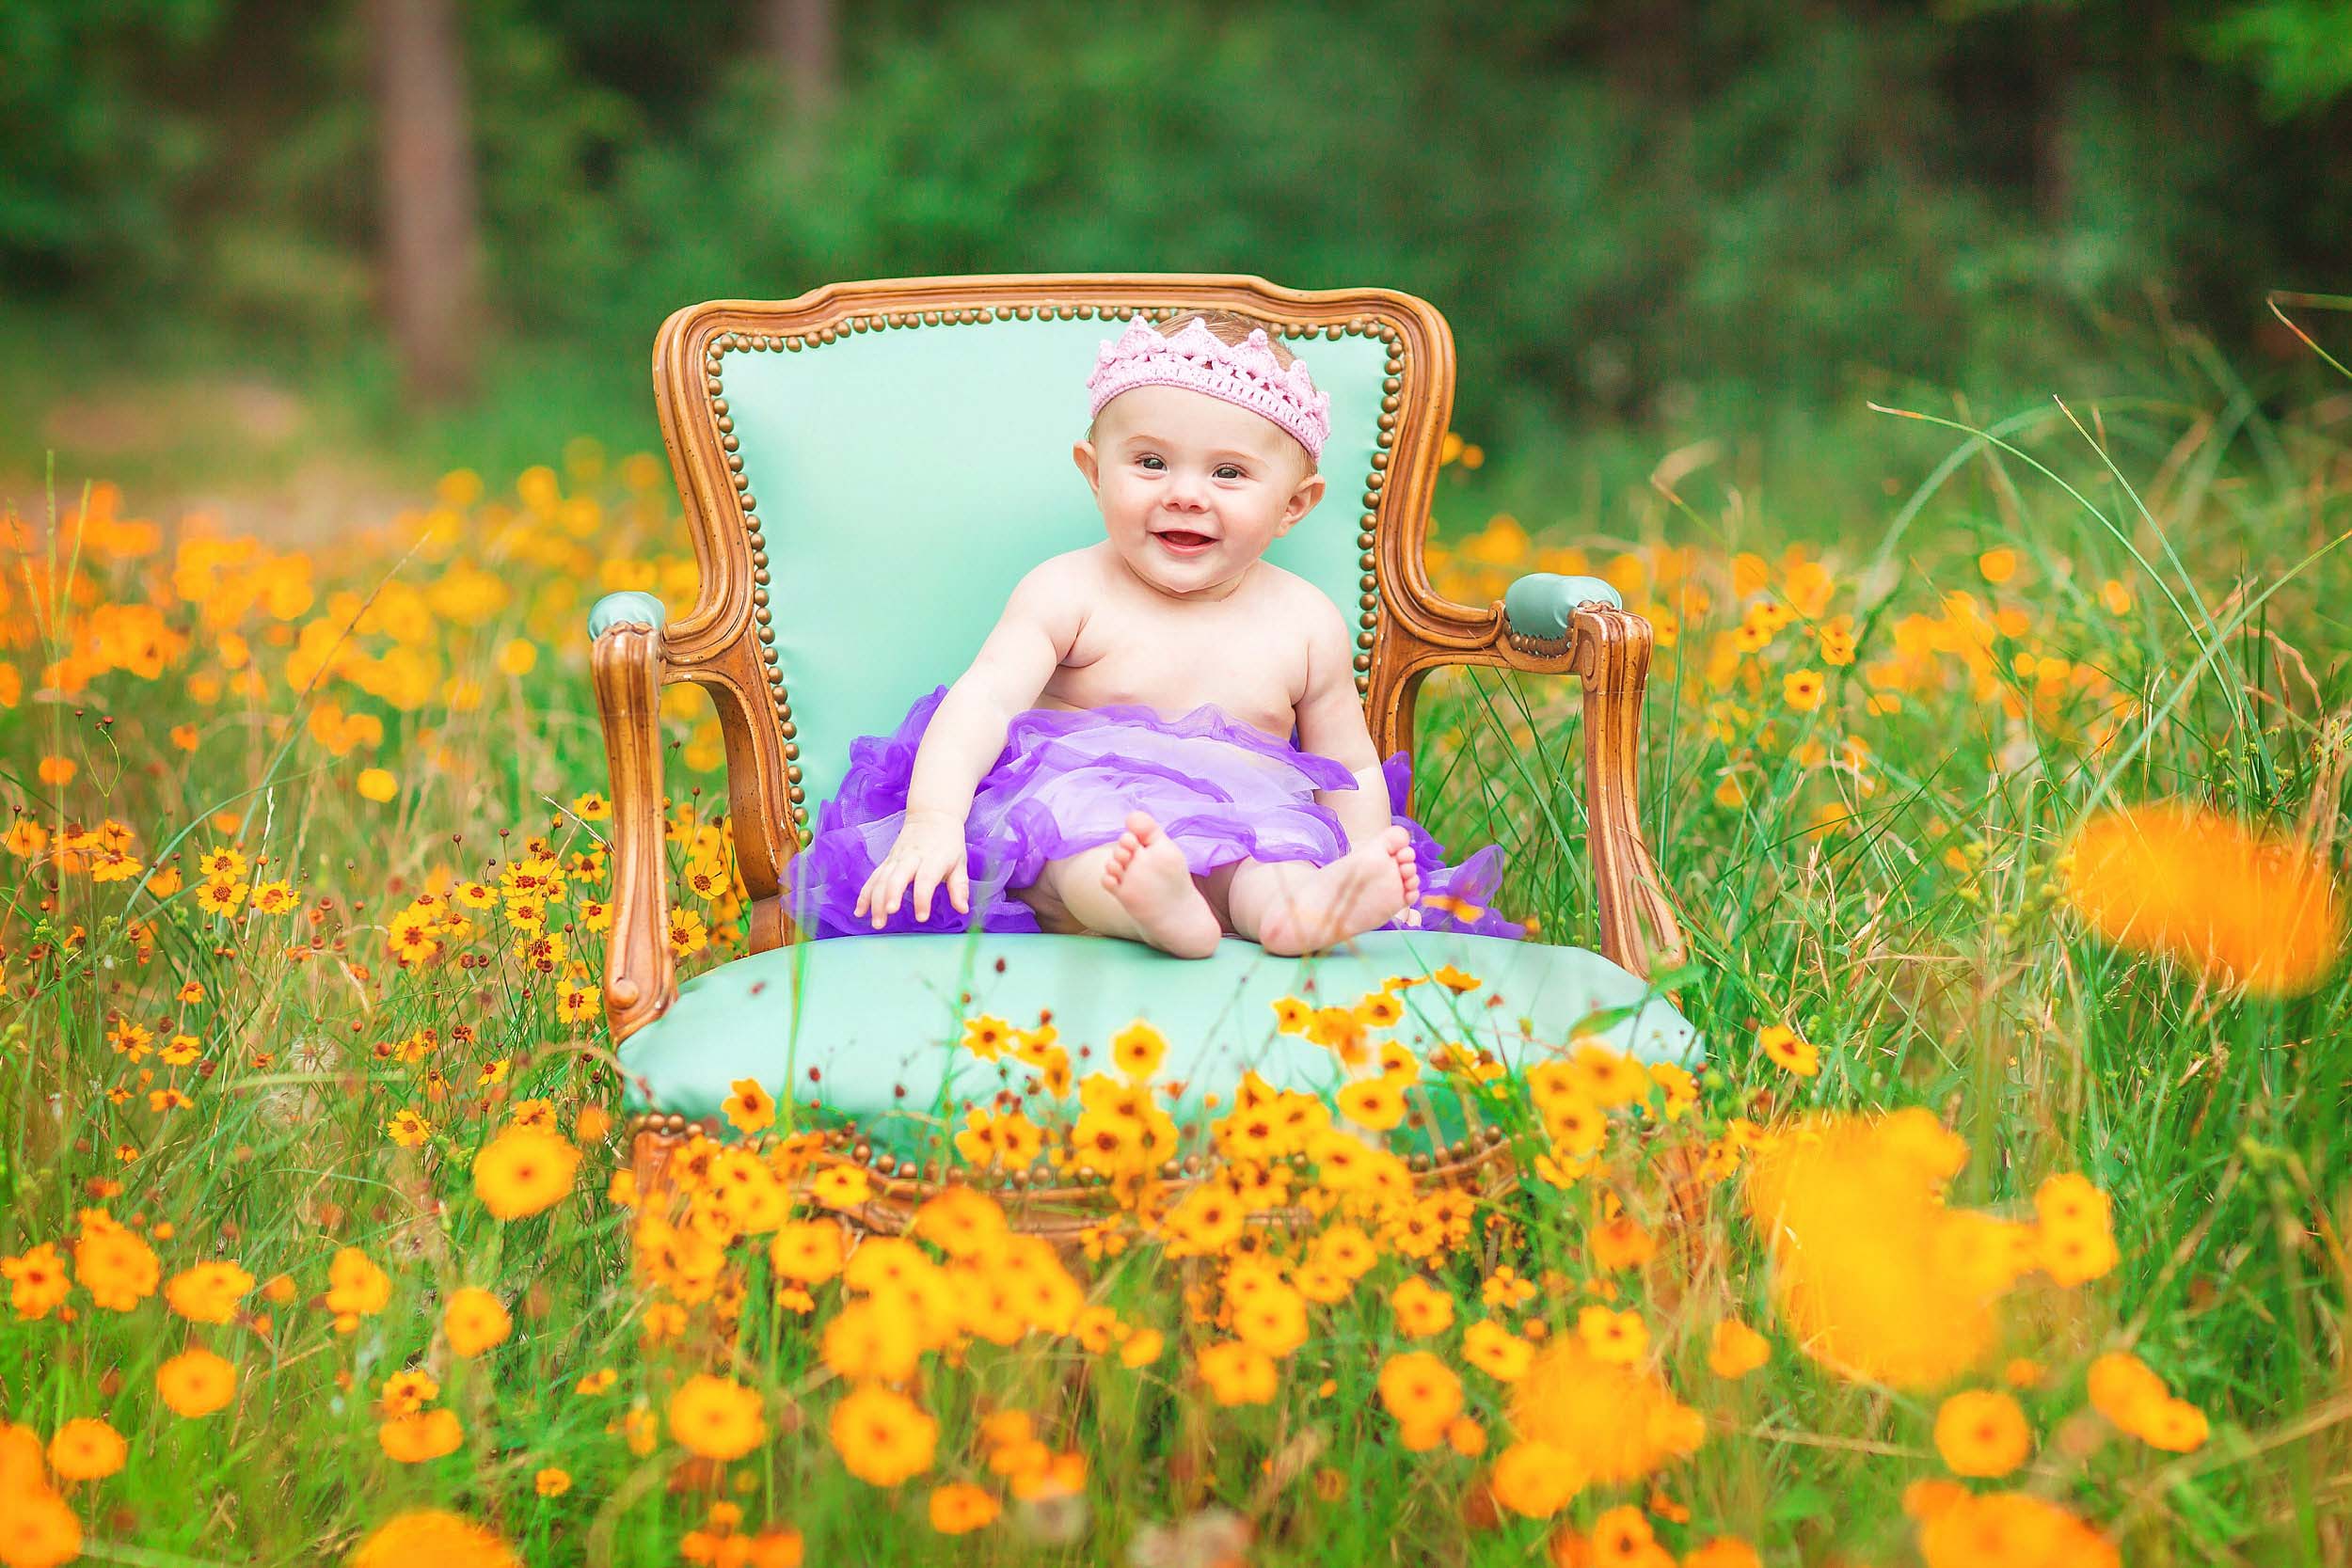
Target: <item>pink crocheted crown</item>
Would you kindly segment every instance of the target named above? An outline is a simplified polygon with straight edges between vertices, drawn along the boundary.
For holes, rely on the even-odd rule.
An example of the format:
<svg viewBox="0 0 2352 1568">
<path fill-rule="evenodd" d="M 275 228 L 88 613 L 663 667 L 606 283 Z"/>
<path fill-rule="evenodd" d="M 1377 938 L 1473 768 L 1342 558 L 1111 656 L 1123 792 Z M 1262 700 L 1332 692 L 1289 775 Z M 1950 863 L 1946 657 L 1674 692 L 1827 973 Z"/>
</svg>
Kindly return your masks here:
<svg viewBox="0 0 2352 1568">
<path fill-rule="evenodd" d="M 1318 460 L 1330 431 L 1328 393 L 1317 391 L 1303 361 L 1295 358 L 1286 369 L 1277 361 L 1263 328 L 1253 328 L 1242 344 L 1229 345 L 1196 316 L 1172 336 L 1164 336 L 1147 321 L 1134 320 L 1117 341 L 1101 343 L 1096 368 L 1088 384 L 1091 391 L 1090 418 L 1118 394 L 1146 385 L 1174 386 L 1202 392 L 1254 411 L 1291 434 Z"/>
</svg>

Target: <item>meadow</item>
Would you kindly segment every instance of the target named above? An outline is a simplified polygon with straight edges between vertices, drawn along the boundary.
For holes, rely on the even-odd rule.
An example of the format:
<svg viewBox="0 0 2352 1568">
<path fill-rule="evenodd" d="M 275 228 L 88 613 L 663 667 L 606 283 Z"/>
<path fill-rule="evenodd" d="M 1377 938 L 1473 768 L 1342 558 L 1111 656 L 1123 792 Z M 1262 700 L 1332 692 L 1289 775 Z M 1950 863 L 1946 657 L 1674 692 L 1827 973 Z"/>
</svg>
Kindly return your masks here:
<svg viewBox="0 0 2352 1568">
<path fill-rule="evenodd" d="M 1070 1256 L 1014 1239 L 978 1192 L 941 1198 L 909 1237 L 845 1245 L 830 1212 L 858 1185 L 755 1092 L 663 1195 L 634 1192 L 597 986 L 608 923 L 603 754 L 586 679 L 586 607 L 617 588 L 691 603 L 696 572 L 665 462 L 578 440 L 500 486 L 456 470 L 367 532 L 301 545 L 93 482 L 8 517 L 0 577 L 0 1564 L 1120 1562 L 1142 1568 L 1353 1562 L 1907 1568 L 2341 1563 L 2351 1558 L 2351 1025 L 2332 874 L 2345 805 L 2352 397 L 2275 410 L 2221 379 L 2187 395 L 2030 406 L 1977 430 L 1936 412 L 1874 427 L 1917 471 L 1875 511 L 1825 515 L 1672 460 L 1641 489 L 1583 499 L 1511 493 L 1475 445 L 1450 441 L 1431 578 L 1473 604 L 1530 569 L 1603 574 L 1659 628 L 1645 734 L 1645 818 L 1693 948 L 1673 985 L 1710 1048 L 1696 1072 L 1643 1069 L 1571 1039 L 1525 1082 L 1393 1043 L 1399 987 L 1287 1020 L 1341 1055 L 1378 1060 L 1383 1092 L 1211 1128 L 1227 1177 L 1173 1201 L 1147 1180 Z M 1441 675 L 1422 691 L 1416 811 L 1450 850 L 1502 843 L 1513 867 L 1497 902 L 1550 941 L 1592 942 L 1573 683 Z M 690 973 L 741 950 L 716 723 L 694 692 L 666 692 L 676 953 Z M 1379 1136 L 1440 1082 L 1473 1099 L 1508 1141 L 1511 1186 L 1424 1193 L 1340 1124 Z M 983 1020 L 950 1048 L 1010 1053 L 1047 1085 L 1149 1085 L 1160 1044 L 1148 1027 L 1106 1043 Z M 1064 1097 L 1041 1091 L 964 1149 L 1061 1155 L 1074 1131 Z M 1149 1133 L 1148 1094 L 1089 1101 Z M 1311 1224 L 1246 1223 L 1287 1204 Z"/>
</svg>

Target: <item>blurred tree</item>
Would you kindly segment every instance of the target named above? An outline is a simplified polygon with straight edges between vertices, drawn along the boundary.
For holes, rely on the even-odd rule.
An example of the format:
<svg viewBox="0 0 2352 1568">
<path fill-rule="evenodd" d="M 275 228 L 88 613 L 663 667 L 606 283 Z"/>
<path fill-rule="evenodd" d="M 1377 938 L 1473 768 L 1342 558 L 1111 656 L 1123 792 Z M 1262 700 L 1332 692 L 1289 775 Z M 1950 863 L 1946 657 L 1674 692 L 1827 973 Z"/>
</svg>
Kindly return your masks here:
<svg viewBox="0 0 2352 1568">
<path fill-rule="evenodd" d="M 819 114 L 829 105 L 837 88 L 838 60 L 837 13 L 834 0 L 765 0 L 764 18 L 769 46 L 781 65 L 795 104 L 813 116 Z"/>
<path fill-rule="evenodd" d="M 1573 420 L 1729 420 L 1922 380 L 2000 396 L 2118 364 L 2111 324 L 2123 313 L 2185 315 L 2239 338 L 2260 323 L 2263 285 L 2328 288 L 2352 263 L 2351 0 L 1822 0 L 1799 8 L 1770 0 L 1107 0 L 1078 20 L 1064 0 L 0 0 L 0 283 L 13 301 L 154 302 L 234 325 L 243 342 L 309 342 L 336 359 L 390 331 L 424 384 L 461 377 L 468 349 L 633 363 L 666 312 L 699 297 L 787 297 L 831 278 L 966 270 L 1245 270 L 1307 288 L 1375 280 L 1428 295 L 1449 310 L 1462 355 L 1461 420 L 1497 439 Z M 437 15 L 423 52 L 394 56 L 385 28 Z M 429 107 L 391 111 L 395 74 Z"/>
<path fill-rule="evenodd" d="M 389 322 L 408 393 L 419 402 L 448 402 L 469 393 L 475 378 L 474 345 L 480 324 L 473 155 L 463 55 L 453 0 L 367 0 L 373 37 L 383 220 L 383 276 Z"/>
<path fill-rule="evenodd" d="M 220 28 L 218 0 L 121 0 L 97 7 L 81 0 L 0 0 L 0 277 L 43 288 L 105 289 L 178 263 L 182 232 L 173 220 L 173 191 L 214 150 L 209 119 L 199 107 L 159 101 L 147 87 L 153 62 L 196 51 Z"/>
</svg>

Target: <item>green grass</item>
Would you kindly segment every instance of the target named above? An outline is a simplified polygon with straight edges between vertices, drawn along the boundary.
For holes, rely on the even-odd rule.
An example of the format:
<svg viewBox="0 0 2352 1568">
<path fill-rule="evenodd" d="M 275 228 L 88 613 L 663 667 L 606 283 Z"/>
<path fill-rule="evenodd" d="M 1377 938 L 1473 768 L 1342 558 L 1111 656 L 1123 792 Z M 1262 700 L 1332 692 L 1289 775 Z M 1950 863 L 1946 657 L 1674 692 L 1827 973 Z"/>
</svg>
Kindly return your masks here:
<svg viewBox="0 0 2352 1568">
<path fill-rule="evenodd" d="M 1140 1373 L 1047 1335 L 924 1363 L 918 1396 L 943 1427 L 933 1471 L 894 1492 L 846 1476 L 823 1433 L 839 1389 L 803 1319 L 775 1307 L 756 1248 L 731 1351 L 698 1306 L 684 1340 L 646 1348 L 626 1213 L 603 1196 L 620 1139 L 594 1144 L 578 1192 L 543 1216 L 500 1225 L 474 1196 L 469 1162 L 519 1099 L 611 1107 L 618 1090 L 600 1023 L 569 1025 L 495 927 L 463 945 L 480 963 L 396 969 L 383 927 L 435 879 L 477 877 L 548 828 L 566 854 L 591 842 L 549 805 L 604 783 L 577 626 L 600 557 L 682 558 L 675 501 L 573 473 L 601 522 L 584 542 L 471 511 L 456 549 L 356 536 L 310 548 L 316 600 L 285 619 L 171 586 L 170 554 L 49 571 L 44 545 L 8 566 L 0 636 L 24 694 L 0 714 L 0 794 L 50 827 L 110 817 L 136 829 L 141 863 L 176 859 L 188 885 L 167 900 L 24 863 L 0 917 L 0 1257 L 70 1238 L 92 1202 L 152 1229 L 164 1276 L 212 1256 L 294 1281 L 267 1325 L 190 1326 L 163 1305 L 0 1323 L 0 1410 L 46 1434 L 71 1417 L 104 1415 L 131 1442 L 123 1472 L 72 1491 L 92 1560 L 137 1563 L 329 1561 L 402 1506 L 440 1504 L 493 1525 L 532 1563 L 669 1561 L 713 1501 L 665 1431 L 641 1454 L 615 1427 L 714 1356 L 763 1392 L 771 1440 L 727 1469 L 745 1523 L 802 1529 L 811 1561 L 1123 1561 L 1138 1531 L 1221 1505 L 1250 1522 L 1253 1563 L 1539 1560 L 1544 1526 L 1477 1520 L 1477 1459 L 1404 1450 L 1374 1381 L 1402 1341 L 1384 1298 L 1406 1266 L 1389 1256 L 1291 1357 L 1272 1405 L 1221 1408 L 1189 1378 L 1182 1284 L 1215 1273 L 1139 1246 L 1087 1268 L 1090 1299 L 1168 1334 L 1169 1351 Z M 2183 794 L 2250 819 L 2340 826 L 2345 800 L 2347 455 L 2332 404 L 2277 416 L 2210 365 L 2174 396 L 2029 407 L 1978 433 L 1885 416 L 1646 483 L 1658 455 L 1627 442 L 1582 484 L 1557 455 L 1515 451 L 1440 487 L 1450 546 L 1496 509 L 1595 557 L 1690 546 L 1712 609 L 1643 591 L 1683 623 L 1652 671 L 1643 812 L 1692 942 L 1680 1003 L 1716 1046 L 1694 1114 L 1709 1129 L 1815 1108 L 1928 1107 L 1971 1145 L 1953 1202 L 2016 1214 L 2050 1173 L 2080 1170 L 2112 1196 L 2121 1266 L 2083 1288 L 2020 1291 L 2007 1346 L 2048 1371 L 2022 1399 L 2038 1441 L 2017 1486 L 2066 1501 L 2139 1564 L 2335 1564 L 2352 1548 L 2345 1354 L 2352 1004 L 2339 975 L 2299 999 L 2243 998 L 2087 934 L 2054 895 L 2053 855 L 2092 805 Z M 1931 1434 L 1939 1396 L 1844 1383 L 1804 1359 L 1772 1316 L 1760 1248 L 1733 1184 L 1635 1291 L 1676 1390 L 1708 1418 L 1706 1445 L 1654 1482 L 1691 1520 L 1658 1527 L 1678 1549 L 1735 1532 L 1774 1564 L 1915 1561 L 1904 1486 L 1943 1473 Z M 1499 841 L 1513 869 L 1499 902 L 1561 942 L 1594 940 L 1574 682 L 1442 674 L 1422 689 L 1416 803 L 1454 853 Z M 991 1477 L 974 1450 L 979 1410 L 1017 1405 L 1089 1465 L 1083 1516 L 1017 1506 L 977 1536 L 939 1538 L 924 1517 L 930 1483 Z M 1824 615 L 1851 615 L 1861 649 L 1809 713 L 1783 699 L 1781 673 L 1812 665 L 1802 615 L 1719 682 L 1708 671 L 1740 553 L 1772 566 L 1754 603 L 1787 595 L 1790 546 L 1830 573 Z M 1478 1317 L 1480 1279 L 1499 1265 L 1586 1277 L 1593 1196 L 1530 1184 L 1424 1271 Z M 2115 1434 L 2084 1410 L 2083 1365 L 2128 1343 L 2213 1421 L 2205 1446 L 2175 1457 Z M 76 634 L 97 635 L 99 605 L 153 603 L 175 643 L 153 679 L 116 668 L 70 691 L 43 680 L 67 601 Z M 411 1467 L 386 1459 L 369 1404 L 389 1371 L 421 1360 L 466 1430 L 455 1454 Z M 216 922 L 193 907 L 196 851 L 232 839 L 301 895 L 296 913 Z M 478 1362 L 453 1360 L 435 1334 L 438 1300 L 458 1284 L 490 1287 L 513 1305 L 515 1338 Z M 162 1407 L 153 1368 L 193 1341 L 239 1364 L 238 1402 L 195 1421 Z M 391 1273 L 391 1302 L 345 1337 L 317 1301 L 340 1245 L 359 1245 Z M 288 648 L 343 589 L 378 605 L 314 688 L 288 676 Z M 591 427 L 560 391 L 476 449 L 492 474 Z M 723 799 L 703 719 L 673 717 L 672 796 L 706 820 Z M 139 1074 L 106 1040 L 113 1016 L 197 1034 L 204 1066 Z M 1727 1310 L 1772 1334 L 1772 1362 L 1736 1386 L 1704 1370 L 1707 1329 Z M 2019 617 L 1973 664 L 1923 629 L 1958 592 Z M 1753 1051 L 1756 1028 L 1786 1019 L 1821 1048 L 1820 1077 L 1795 1081 Z M 1665 1220 L 1650 1142 L 1630 1136 L 1617 1190 L 1646 1224 Z M 380 720 L 384 737 L 335 755 L 308 721 L 324 704 Z M 1917 641 L 1899 711 L 1871 715 L 1863 671 Z M 446 594 L 466 562 L 509 583 L 506 603 L 469 609 Z M 207 605 L 249 643 L 262 685 L 241 693 Z M 1466 1409 L 1506 1441 L 1501 1389 L 1465 1368 Z M 2061 695 L 2017 671 L 2021 654 L 2094 672 Z M 1864 740 L 1872 791 L 1805 758 Z M 404 1107 L 434 1123 L 431 1141 L 402 1149 L 384 1127 Z M 1567 1517 L 1651 1496 L 1639 1486 L 1589 1489 Z M 2085 730 L 2122 697 L 2137 705 L 2094 750 Z M 540 650 L 521 676 L 493 662 L 514 636 Z M 2016 577 L 1989 586 L 1979 552 L 2015 549 Z M 532 1477 L 551 1465 L 575 1478 L 567 1496 L 538 1497 Z M 602 937 L 575 929 L 572 958 L 597 973 Z M 1530 1307 L 1572 1334 L 1578 1296 Z M 156 1113 L 145 1095 L 170 1081 L 195 1104 Z M 369 765 L 397 786 L 380 804 L 355 787 Z M 424 1027 L 438 1042 L 417 1062 L 389 1049 Z M 447 700 L 450 676 L 482 682 L 478 706 Z M 484 1062 L 512 1064 L 495 1093 L 472 1086 Z M 422 435 L 391 472 L 459 436 Z M 45 756 L 76 761 L 71 783 L 42 782 Z M 572 1392 L 609 1365 L 610 1392 Z"/>
</svg>

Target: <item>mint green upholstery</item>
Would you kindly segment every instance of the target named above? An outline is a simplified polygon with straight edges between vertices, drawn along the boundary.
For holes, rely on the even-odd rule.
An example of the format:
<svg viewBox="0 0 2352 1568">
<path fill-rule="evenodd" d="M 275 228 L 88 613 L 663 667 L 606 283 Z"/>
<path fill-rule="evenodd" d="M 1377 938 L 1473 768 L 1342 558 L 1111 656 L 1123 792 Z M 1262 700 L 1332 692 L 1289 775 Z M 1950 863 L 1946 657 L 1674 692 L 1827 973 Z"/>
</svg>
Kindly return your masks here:
<svg viewBox="0 0 2352 1568">
<path fill-rule="evenodd" d="M 723 391 L 774 567 L 770 589 L 776 653 L 794 720 L 810 825 L 841 781 L 851 738 L 893 730 L 917 698 L 966 670 L 1020 577 L 1043 558 L 1102 540 L 1103 520 L 1071 451 L 1087 431 L 1088 381 L 1100 345 L 1125 327 L 1119 320 L 1012 320 L 864 331 L 795 352 L 735 353 L 724 358 Z M 1268 551 L 1266 559 L 1318 584 L 1354 618 L 1359 593 L 1358 530 L 1375 442 L 1387 345 L 1374 337 L 1288 341 L 1331 400 L 1332 433 L 1320 460 L 1329 484 L 1322 503 Z"/>
<path fill-rule="evenodd" d="M 1374 1037 L 1392 1037 L 1420 1051 L 1457 1039 L 1516 1067 L 1551 1054 L 1581 1028 L 1648 1061 L 1695 1061 L 1698 1045 L 1689 1022 L 1636 978 L 1592 951 L 1468 934 L 1377 931 L 1319 957 L 1284 958 L 1232 937 L 1209 959 L 1184 960 L 1113 937 L 1029 934 L 902 934 L 826 938 L 742 958 L 687 981 L 670 1010 L 621 1046 L 628 1105 L 698 1117 L 717 1114 L 733 1080 L 754 1076 L 772 1094 L 855 1119 L 879 1147 L 916 1159 L 944 1153 L 930 1141 L 962 1128 L 962 1104 L 986 1101 L 1006 1080 L 1021 1087 L 1028 1069 L 985 1062 L 961 1047 L 963 1019 L 987 1014 L 1026 1029 L 1049 1007 L 1076 1077 L 1110 1070 L 1109 1037 L 1140 1015 L 1169 1040 L 1157 1080 L 1186 1085 L 1169 1109 L 1182 1128 L 1199 1120 L 1208 1093 L 1227 1104 L 1243 1069 L 1254 1066 L 1275 1086 L 1322 1092 L 1343 1082 L 1330 1052 L 1276 1030 L 1272 1001 L 1292 994 L 1317 1006 L 1349 1006 L 1390 975 L 1421 976 L 1449 962 L 1484 983 L 1460 996 L 1433 981 L 1404 990 L 1405 1017 Z M 1438 1134 L 1454 1135 L 1441 1108 Z"/>
<path fill-rule="evenodd" d="M 1520 577 L 1508 586 L 1504 599 L 1505 619 L 1511 630 L 1520 635 L 1545 639 L 1565 638 L 1576 610 L 1583 603 L 1597 601 L 1614 609 L 1622 609 L 1622 598 L 1615 588 L 1604 580 L 1594 577 L 1536 573 Z"/>
</svg>

